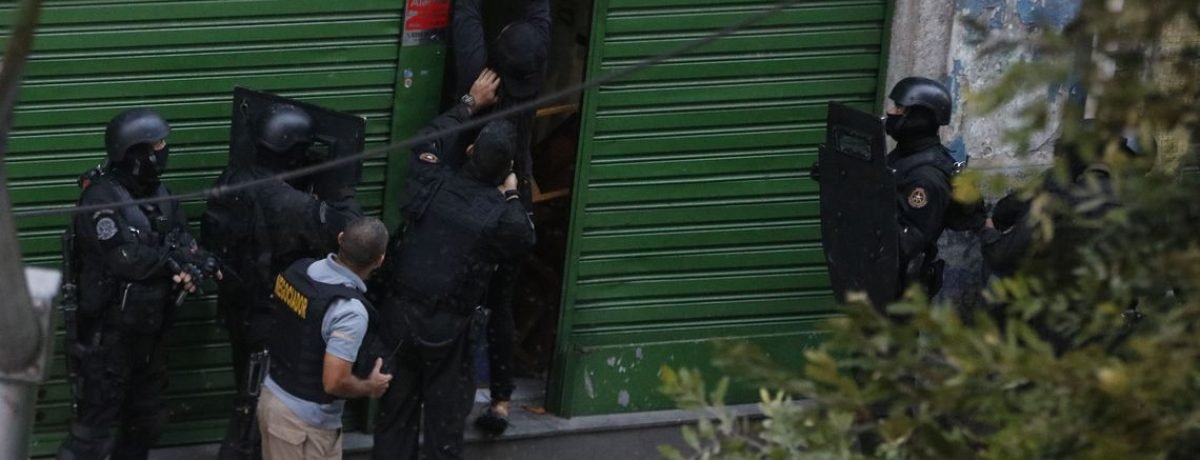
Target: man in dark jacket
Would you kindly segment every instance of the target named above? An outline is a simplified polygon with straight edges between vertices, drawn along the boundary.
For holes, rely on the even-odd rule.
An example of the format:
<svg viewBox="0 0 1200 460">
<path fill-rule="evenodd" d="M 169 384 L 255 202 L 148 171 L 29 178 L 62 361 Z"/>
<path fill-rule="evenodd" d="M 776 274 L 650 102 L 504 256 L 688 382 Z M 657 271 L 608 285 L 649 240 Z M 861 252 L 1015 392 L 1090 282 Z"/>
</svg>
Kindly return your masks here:
<svg viewBox="0 0 1200 460">
<path fill-rule="evenodd" d="M 456 94 L 464 94 L 463 101 L 469 106 L 475 103 L 468 90 L 486 66 L 496 70 L 501 80 L 499 102 L 495 109 L 501 110 L 528 102 L 536 98 L 544 81 L 550 43 L 551 18 L 549 0 L 519 0 L 512 2 L 484 2 L 480 0 L 462 0 L 455 3 L 452 37 L 457 74 Z M 515 343 L 512 304 L 523 261 L 517 260 L 499 267 L 491 285 L 486 303 L 492 313 L 487 333 L 489 372 L 492 404 L 479 425 L 494 434 L 501 434 L 507 426 L 510 399 L 515 387 L 513 372 Z M 532 192 L 533 170 L 531 151 L 533 124 L 537 109 L 531 108 L 507 118 L 516 128 L 516 152 L 514 168 L 518 181 L 518 190 L 527 213 L 533 214 Z M 465 133 L 466 139 L 474 139 L 475 132 Z"/>
<path fill-rule="evenodd" d="M 461 459 L 465 420 L 472 406 L 475 393 L 471 352 L 490 316 L 484 305 L 489 283 L 498 265 L 519 260 L 533 243 L 533 229 L 521 201 L 512 167 L 516 132 L 507 121 L 495 121 L 485 126 L 473 143 L 464 150 L 466 159 L 461 168 L 452 168 L 457 152 L 444 150 L 450 139 L 440 139 L 414 148 L 409 175 L 408 194 L 403 213 L 406 222 L 397 256 L 389 259 L 387 283 L 395 289 L 380 310 L 385 319 L 382 336 L 398 341 L 393 383 L 381 401 L 375 437 L 374 459 Z M 456 126 L 469 116 L 469 108 L 462 103 L 431 122 L 425 132 Z M 492 72 L 484 72 L 476 86 L 494 91 L 497 80 Z"/>
</svg>

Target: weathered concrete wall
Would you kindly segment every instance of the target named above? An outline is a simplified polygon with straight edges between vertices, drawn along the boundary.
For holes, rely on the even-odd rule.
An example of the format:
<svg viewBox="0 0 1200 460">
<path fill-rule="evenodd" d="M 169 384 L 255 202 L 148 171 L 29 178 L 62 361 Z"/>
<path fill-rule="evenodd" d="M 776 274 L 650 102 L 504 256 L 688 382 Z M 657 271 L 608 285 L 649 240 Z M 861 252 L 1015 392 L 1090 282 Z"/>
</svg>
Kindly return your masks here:
<svg viewBox="0 0 1200 460">
<path fill-rule="evenodd" d="M 1043 27 L 1063 27 L 1078 13 L 1078 0 L 897 0 L 894 13 L 888 74 L 889 85 L 904 77 L 914 75 L 930 77 L 945 82 L 955 97 L 955 112 L 951 125 L 943 131 L 943 137 L 961 159 L 969 156 L 974 167 L 984 169 L 1022 169 L 1028 166 L 1048 164 L 1056 126 L 1052 125 L 1033 139 L 1032 149 L 1027 158 L 1015 152 L 1014 146 L 1005 141 L 1005 132 L 1014 126 L 1017 110 L 1026 104 L 1044 102 L 1057 111 L 1070 88 L 1056 86 L 1018 96 L 1015 101 L 990 114 L 981 114 L 972 102 L 972 94 L 986 89 L 995 84 L 1013 62 L 1038 58 L 1027 50 L 1019 49 L 1002 53 L 980 53 L 993 40 L 1035 33 Z M 983 33 L 966 25 L 962 21 L 972 21 L 984 26 Z"/>
<path fill-rule="evenodd" d="M 1051 120 L 1055 120 L 1070 88 L 1050 87 L 1020 95 L 1012 102 L 989 114 L 982 114 L 972 102 L 972 94 L 992 87 L 1012 63 L 1038 58 L 1028 50 L 1016 49 L 1001 53 L 980 53 L 991 41 L 1034 33 L 1045 27 L 1063 27 L 1078 14 L 1079 0 L 897 0 L 893 18 L 888 75 L 889 85 L 909 75 L 923 76 L 943 81 L 951 91 L 955 104 L 955 112 L 950 125 L 942 131 L 942 136 L 959 160 L 970 158 L 971 169 L 1009 176 L 1023 176 L 1046 168 L 1052 161 L 1051 153 L 1058 128 L 1052 123 L 1033 137 L 1030 152 L 1018 153 L 1005 135 L 1017 122 L 1017 110 L 1029 103 L 1044 103 L 1050 106 Z M 948 262 L 941 299 L 965 306 L 977 305 L 986 280 L 977 238 L 971 233 L 947 232 L 940 243 L 941 256 Z M 963 21 L 970 21 L 983 26 L 978 28 L 969 26 Z"/>
<path fill-rule="evenodd" d="M 1159 166 L 1162 170 L 1169 171 L 1177 170 L 1189 160 L 1188 156 L 1192 155 L 1191 160 L 1196 161 L 1195 152 L 1200 150 L 1195 143 L 1200 142 L 1200 131 L 1194 134 L 1181 128 L 1176 130 L 1158 133 L 1156 138 Z M 1166 53 L 1178 53 L 1188 47 L 1200 46 L 1200 30 L 1196 30 L 1185 17 L 1180 19 L 1166 28 L 1159 52 Z M 1165 63 L 1153 69 L 1154 78 L 1162 84 L 1165 89 L 1177 89 L 1197 77 L 1188 73 L 1181 73 Z"/>
<path fill-rule="evenodd" d="M 998 170 L 1020 169 L 1050 163 L 1057 125 L 1052 123 L 1031 139 L 1031 151 L 1018 153 L 1012 144 L 1005 141 L 1005 133 L 1017 123 L 1017 111 L 1029 104 L 1046 104 L 1051 107 L 1050 120 L 1055 120 L 1070 88 L 1055 86 L 1019 95 L 1009 104 L 990 114 L 982 114 L 972 102 L 971 94 L 987 89 L 997 82 L 1013 62 L 1038 59 L 1030 50 L 1018 48 L 1007 52 L 981 53 L 991 40 L 1016 37 L 1035 33 L 1042 27 L 1064 27 L 1078 14 L 1078 0 L 957 0 L 955 14 L 963 18 L 954 25 L 948 62 L 948 82 L 957 99 L 957 114 L 948 132 L 951 146 L 959 153 L 969 155 L 975 168 Z M 971 21 L 986 26 L 982 31 L 967 26 L 961 21 Z"/>
<path fill-rule="evenodd" d="M 942 79 L 947 75 L 947 63 L 951 48 L 952 27 L 955 20 L 955 0 L 898 0 L 894 7 L 887 76 L 887 83 L 889 88 L 896 82 L 903 78 L 914 75 Z"/>
</svg>

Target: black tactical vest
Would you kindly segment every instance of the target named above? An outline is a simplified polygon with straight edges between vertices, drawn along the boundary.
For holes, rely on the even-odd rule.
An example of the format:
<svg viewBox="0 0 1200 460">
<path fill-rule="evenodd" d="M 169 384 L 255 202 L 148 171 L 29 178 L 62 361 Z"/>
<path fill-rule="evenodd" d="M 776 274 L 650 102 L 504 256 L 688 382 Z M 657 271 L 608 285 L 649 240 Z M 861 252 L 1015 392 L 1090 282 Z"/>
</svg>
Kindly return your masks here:
<svg viewBox="0 0 1200 460">
<path fill-rule="evenodd" d="M 953 190 L 953 179 L 961 170 L 963 163 L 957 163 L 951 156 L 949 151 L 945 146 L 937 144 L 898 160 L 892 166 L 897 178 L 904 178 L 919 168 L 929 166 L 940 172 Z M 983 202 L 969 203 L 960 203 L 951 199 L 944 218 L 944 227 L 957 231 L 972 231 L 982 227 L 987 217 Z M 902 199 L 906 199 L 905 191 L 897 191 Z"/>
<path fill-rule="evenodd" d="M 117 209 L 125 223 L 138 239 L 139 243 L 154 247 L 161 246 L 166 235 L 162 233 L 163 229 L 153 221 L 151 216 L 140 206 L 124 206 Z M 96 178 L 90 185 L 84 193 L 98 193 L 101 201 L 114 203 L 131 201 L 135 198 L 111 176 L 103 175 Z M 160 202 L 152 206 L 159 212 L 155 219 L 167 222 L 174 222 L 173 207 L 167 202 Z M 160 185 L 152 196 L 144 198 L 164 198 L 170 195 L 164 185 Z"/>
<path fill-rule="evenodd" d="M 938 240 L 946 228 L 958 231 L 976 230 L 983 227 L 987 214 L 982 200 L 972 203 L 961 203 L 953 199 L 953 177 L 958 174 L 963 164 L 955 162 L 947 148 L 939 143 L 934 143 L 911 154 L 890 163 L 897 181 L 897 186 L 901 187 L 908 177 L 921 168 L 929 167 L 937 171 L 948 186 L 951 196 L 941 222 L 935 233 L 926 236 L 928 242 L 921 252 L 906 257 L 902 253 L 901 268 L 901 287 L 913 282 L 920 282 L 925 286 L 927 294 L 934 295 L 941 289 L 945 261 L 939 258 Z M 906 190 L 898 189 L 897 195 L 901 208 L 907 199 Z"/>
<path fill-rule="evenodd" d="M 270 373 L 272 380 L 290 394 L 310 402 L 328 404 L 339 398 L 325 393 L 322 379 L 326 343 L 322 336 L 322 328 L 324 317 L 332 303 L 339 299 L 356 299 L 364 304 L 373 323 L 375 315 L 372 306 L 358 290 L 344 286 L 316 282 L 311 280 L 306 273 L 309 266 L 314 263 L 315 259 L 303 259 L 294 263 L 275 278 L 271 296 L 276 321 L 274 330 L 269 340 L 271 356 Z M 358 362 L 367 358 L 360 352 Z M 364 343 L 368 343 L 368 338 L 364 337 Z"/>
<path fill-rule="evenodd" d="M 461 174 L 445 174 L 440 180 L 427 183 L 425 191 L 411 195 L 415 198 L 406 205 L 407 227 L 404 234 L 399 258 L 393 267 L 402 295 L 442 310 L 467 316 L 483 301 L 490 278 L 498 262 L 494 256 L 488 253 L 489 231 L 495 227 L 504 209 L 504 198 L 494 188 L 473 180 Z"/>
<path fill-rule="evenodd" d="M 137 323 L 134 328 L 143 332 L 156 332 L 163 322 L 163 310 L 171 285 L 167 278 L 127 282 L 119 278 L 117 273 L 111 273 L 103 262 L 105 254 L 99 252 L 95 241 L 85 243 L 81 241 L 76 243 L 79 261 L 76 275 L 82 287 L 80 294 L 80 309 L 88 314 L 96 314 L 111 306 L 121 310 L 121 323 Z M 173 225 L 175 221 L 174 208 L 169 202 L 163 201 L 153 205 L 117 207 L 113 210 L 120 216 L 120 224 L 136 238 L 138 244 L 156 248 L 164 245 L 167 229 L 161 222 Z M 80 183 L 84 190 L 77 204 L 95 205 L 99 204 L 127 202 L 134 199 L 130 193 L 111 176 L 96 171 L 86 174 L 87 180 Z M 93 225 L 88 214 L 81 214 L 74 219 L 75 234 L 81 234 L 78 225 Z M 151 197 L 161 199 L 170 195 L 165 186 L 161 185 Z M 125 308 L 132 305 L 138 308 Z"/>
</svg>

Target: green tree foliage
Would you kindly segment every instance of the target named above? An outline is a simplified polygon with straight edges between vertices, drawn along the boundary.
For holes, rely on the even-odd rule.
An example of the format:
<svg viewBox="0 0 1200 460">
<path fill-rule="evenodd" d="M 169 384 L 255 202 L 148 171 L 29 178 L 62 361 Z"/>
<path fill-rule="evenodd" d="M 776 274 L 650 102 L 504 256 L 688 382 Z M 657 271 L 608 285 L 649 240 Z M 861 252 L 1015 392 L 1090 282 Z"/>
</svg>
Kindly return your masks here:
<svg viewBox="0 0 1200 460">
<path fill-rule="evenodd" d="M 1064 109 L 1059 150 L 1081 152 L 1085 161 L 1104 161 L 1112 169 L 1112 187 L 1092 181 L 1072 182 L 1062 158 L 1052 177 L 1060 192 L 1052 193 L 1041 179 L 1023 186 L 1037 230 L 1033 250 L 1015 275 L 994 281 L 986 294 L 992 307 L 965 318 L 952 306 L 934 305 L 915 290 L 883 313 L 864 305 L 847 305 L 846 315 L 830 322 L 829 340 L 806 353 L 807 364 L 800 372 L 777 368 L 750 344 L 724 344 L 716 356 L 719 369 L 762 386 L 762 419 L 754 423 L 732 417 L 722 404 L 728 378 L 710 393 L 703 377 L 695 371 L 663 369 L 664 390 L 684 407 L 702 411 L 710 417 L 685 431 L 686 453 L 665 446 L 661 451 L 669 459 L 1200 459 L 1200 217 L 1200 181 L 1175 166 L 1167 167 L 1154 149 L 1132 158 L 1119 153 L 1116 139 L 1134 129 L 1146 140 L 1167 133 L 1194 132 L 1200 124 L 1200 51 L 1195 31 L 1200 30 L 1200 0 L 1151 2 L 1084 0 L 1079 20 L 1062 31 L 1050 30 L 1003 45 L 1035 48 L 1040 60 L 1014 67 L 996 87 L 979 96 L 990 110 L 1002 106 L 1016 94 L 1070 78 L 1082 81 L 1091 93 L 1096 123 L 1082 124 L 1082 106 Z M 1019 145 L 1046 125 L 1048 100 L 1021 109 L 1026 116 L 1011 136 Z"/>
</svg>

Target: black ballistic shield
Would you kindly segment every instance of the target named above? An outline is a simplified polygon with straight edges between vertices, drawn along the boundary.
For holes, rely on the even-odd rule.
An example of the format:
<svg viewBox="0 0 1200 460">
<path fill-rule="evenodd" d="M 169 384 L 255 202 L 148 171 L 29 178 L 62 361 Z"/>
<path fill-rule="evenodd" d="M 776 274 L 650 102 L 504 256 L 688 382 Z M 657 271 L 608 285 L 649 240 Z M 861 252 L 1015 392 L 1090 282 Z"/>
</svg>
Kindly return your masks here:
<svg viewBox="0 0 1200 460">
<path fill-rule="evenodd" d="M 874 305 L 884 306 L 898 294 L 898 258 L 897 195 L 894 174 L 887 165 L 884 127 L 880 118 L 836 102 L 829 102 L 826 143 L 819 148 L 820 178 L 820 200 L 822 241 L 832 287 L 840 304 L 857 293 L 865 293 Z"/>
</svg>

